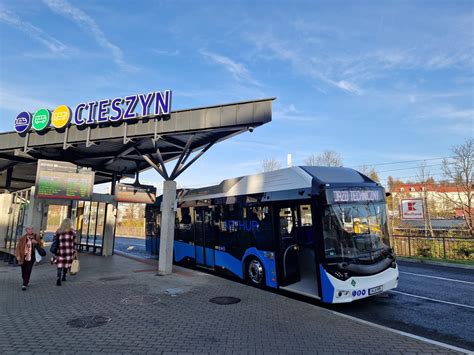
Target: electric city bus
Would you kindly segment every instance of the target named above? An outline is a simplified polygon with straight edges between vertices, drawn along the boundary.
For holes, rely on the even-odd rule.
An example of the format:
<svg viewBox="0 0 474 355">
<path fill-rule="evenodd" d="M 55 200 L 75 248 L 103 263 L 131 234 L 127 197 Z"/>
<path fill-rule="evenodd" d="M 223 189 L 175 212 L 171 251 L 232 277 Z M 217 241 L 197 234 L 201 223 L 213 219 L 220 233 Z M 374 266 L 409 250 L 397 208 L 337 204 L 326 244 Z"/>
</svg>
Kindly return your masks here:
<svg viewBox="0 0 474 355">
<path fill-rule="evenodd" d="M 353 169 L 333 167 L 300 166 L 231 179 L 222 181 L 219 185 L 196 189 L 179 191 L 174 246 L 174 263 L 184 265 L 211 269 L 217 273 L 229 274 L 246 281 L 251 285 L 285 290 L 317 299 L 327 303 L 343 303 L 371 296 L 397 287 L 399 275 L 394 253 L 390 247 L 384 190 L 379 184 Z"/>
</svg>

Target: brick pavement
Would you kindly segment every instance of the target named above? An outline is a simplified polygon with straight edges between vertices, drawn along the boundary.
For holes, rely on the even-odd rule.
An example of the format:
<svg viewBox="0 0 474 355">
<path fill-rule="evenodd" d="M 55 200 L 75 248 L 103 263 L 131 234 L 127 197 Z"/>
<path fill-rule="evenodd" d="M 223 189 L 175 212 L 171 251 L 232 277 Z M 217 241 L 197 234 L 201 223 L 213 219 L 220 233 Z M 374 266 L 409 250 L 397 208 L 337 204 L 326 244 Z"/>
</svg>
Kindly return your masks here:
<svg viewBox="0 0 474 355">
<path fill-rule="evenodd" d="M 271 292 L 263 291 L 205 273 L 176 267 L 173 276 L 156 277 L 155 266 L 120 256 L 104 258 L 81 254 L 81 274 L 70 277 L 61 287 L 55 286 L 55 268 L 45 263 L 34 267 L 30 288 L 25 292 L 21 291 L 20 268 L 0 263 L 0 354 L 55 353 L 69 354 L 116 353 L 188 354 L 197 353 L 258 354 L 262 353 L 321 354 L 431 354 L 454 353 L 447 349 L 336 315 L 325 309 Z M 90 315 L 101 315 L 112 318 L 109 323 L 97 328 L 72 328 L 66 323 L 75 318 Z M 218 296 L 232 296 L 242 298 L 239 304 L 222 306 L 210 303 L 209 299 Z M 165 290 L 178 287 L 183 292 L 173 297 Z"/>
</svg>

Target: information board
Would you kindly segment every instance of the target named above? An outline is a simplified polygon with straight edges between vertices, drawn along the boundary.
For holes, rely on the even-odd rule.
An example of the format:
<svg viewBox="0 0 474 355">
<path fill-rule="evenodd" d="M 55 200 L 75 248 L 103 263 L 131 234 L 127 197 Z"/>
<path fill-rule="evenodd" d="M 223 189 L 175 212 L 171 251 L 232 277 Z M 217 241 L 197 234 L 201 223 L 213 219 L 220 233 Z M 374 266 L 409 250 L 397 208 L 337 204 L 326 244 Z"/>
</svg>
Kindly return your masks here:
<svg viewBox="0 0 474 355">
<path fill-rule="evenodd" d="M 45 199 L 60 199 L 83 200 L 88 200 L 92 197 L 95 175 L 93 171 L 79 168 L 72 163 L 46 160 L 38 160 L 38 164 L 37 171 L 35 189 L 35 197 Z"/>
<path fill-rule="evenodd" d="M 115 200 L 118 202 L 137 203 L 154 204 L 156 200 L 156 187 L 149 185 L 140 185 L 122 184 L 118 184 L 116 189 Z"/>
<path fill-rule="evenodd" d="M 401 203 L 401 218 L 404 220 L 424 220 L 424 208 L 423 199 L 419 198 L 413 198 L 411 199 L 402 199 L 400 205 Z"/>
</svg>

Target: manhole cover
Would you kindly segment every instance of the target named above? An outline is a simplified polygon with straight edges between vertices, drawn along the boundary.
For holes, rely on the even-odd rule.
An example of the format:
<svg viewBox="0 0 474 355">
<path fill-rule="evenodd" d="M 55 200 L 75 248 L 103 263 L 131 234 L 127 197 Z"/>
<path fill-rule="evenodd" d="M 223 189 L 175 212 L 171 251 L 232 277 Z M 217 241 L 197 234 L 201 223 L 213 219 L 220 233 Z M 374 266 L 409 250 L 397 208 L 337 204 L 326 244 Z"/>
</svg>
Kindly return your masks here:
<svg viewBox="0 0 474 355">
<path fill-rule="evenodd" d="M 121 301 L 123 304 L 144 305 L 156 304 L 161 302 L 161 300 L 159 297 L 151 295 L 136 295 L 138 296 L 134 296 L 126 298 Z"/>
<path fill-rule="evenodd" d="M 127 278 L 128 277 L 122 276 L 117 276 L 113 277 L 105 277 L 98 279 L 101 281 L 106 281 L 104 282 L 113 281 L 123 280 Z"/>
<path fill-rule="evenodd" d="M 67 322 L 67 323 L 70 327 L 79 328 L 92 328 L 102 326 L 106 324 L 111 321 L 111 318 L 105 316 L 97 315 L 95 316 L 86 316 L 73 319 Z"/>
<path fill-rule="evenodd" d="M 176 296 L 184 293 L 184 290 L 180 288 L 169 288 L 165 290 L 165 293 L 172 296 L 172 297 L 176 297 Z"/>
<path fill-rule="evenodd" d="M 212 304 L 213 303 L 221 305 L 227 305 L 239 303 L 241 300 L 241 299 L 234 297 L 229 297 L 225 296 L 227 297 L 216 297 L 209 300 Z"/>
</svg>

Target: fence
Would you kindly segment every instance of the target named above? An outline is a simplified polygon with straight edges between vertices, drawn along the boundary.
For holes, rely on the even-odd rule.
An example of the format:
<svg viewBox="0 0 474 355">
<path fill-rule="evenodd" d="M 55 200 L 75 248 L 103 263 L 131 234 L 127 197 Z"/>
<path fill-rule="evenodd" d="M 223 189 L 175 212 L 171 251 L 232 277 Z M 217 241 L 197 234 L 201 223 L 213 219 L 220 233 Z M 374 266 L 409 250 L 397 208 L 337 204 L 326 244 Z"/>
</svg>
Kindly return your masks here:
<svg viewBox="0 0 474 355">
<path fill-rule="evenodd" d="M 474 238 L 435 237 L 409 236 L 394 235 L 392 238 L 392 245 L 395 251 L 398 256 L 417 256 L 431 258 L 462 260 L 467 260 L 474 261 Z"/>
</svg>

